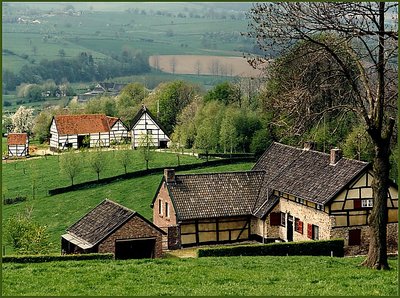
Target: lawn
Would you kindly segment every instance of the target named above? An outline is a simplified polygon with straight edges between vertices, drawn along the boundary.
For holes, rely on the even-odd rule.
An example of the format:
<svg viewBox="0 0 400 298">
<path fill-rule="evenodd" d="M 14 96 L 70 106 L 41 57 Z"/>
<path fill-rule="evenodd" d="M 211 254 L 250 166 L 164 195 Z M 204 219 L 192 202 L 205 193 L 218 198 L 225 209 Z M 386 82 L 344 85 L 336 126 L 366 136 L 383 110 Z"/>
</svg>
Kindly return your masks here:
<svg viewBox="0 0 400 298">
<path fill-rule="evenodd" d="M 150 205 L 163 174 L 148 175 L 134 179 L 117 181 L 113 183 L 52 196 L 48 195 L 47 190 L 58 187 L 67 186 L 71 183 L 68 178 L 61 173 L 57 156 L 49 156 L 47 159 L 43 158 L 14 162 L 3 163 L 2 180 L 3 197 L 28 196 L 27 202 L 2 206 L 3 223 L 11 216 L 26 209 L 27 205 L 33 207 L 33 219 L 46 227 L 50 235 L 51 252 L 59 253 L 60 247 L 60 237 L 70 225 L 74 223 L 86 213 L 106 198 L 113 200 L 138 212 L 150 220 L 152 219 L 152 211 Z M 150 167 L 172 167 L 177 165 L 177 159 L 175 154 L 167 153 L 155 153 L 155 157 L 150 163 Z M 242 163 L 225 166 L 210 167 L 194 170 L 189 172 L 215 172 L 248 170 L 252 167 L 252 163 Z M 100 176 L 107 177 L 118 175 L 124 173 L 123 167 L 114 162 L 109 162 L 108 166 Z M 96 174 L 86 165 L 74 182 L 78 183 L 96 179 Z M 139 151 L 132 151 L 134 162 L 128 168 L 128 172 L 136 170 L 144 169 L 144 162 Z M 180 158 L 181 164 L 202 162 L 195 157 L 185 155 Z M 34 198 L 32 193 L 33 178 L 37 181 Z M 13 250 L 10 246 L 6 246 L 6 255 L 12 254 Z M 117 152 L 109 151 L 109 161 Z M 85 158 L 81 160 L 85 165 Z"/>
<path fill-rule="evenodd" d="M 388 260 L 392 269 L 388 271 L 377 271 L 358 266 L 363 258 L 340 258 L 301 256 L 277 257 L 270 256 L 266 257 L 233 257 L 186 259 L 148 259 L 119 261 L 111 260 L 71 261 L 29 264 L 3 263 L 2 295 L 54 296 L 93 295 L 115 296 L 119 295 L 134 296 L 156 296 L 160 295 L 189 296 L 199 295 L 203 296 L 220 295 L 272 296 L 276 295 L 295 296 L 398 296 L 398 274 L 397 258 Z"/>
</svg>

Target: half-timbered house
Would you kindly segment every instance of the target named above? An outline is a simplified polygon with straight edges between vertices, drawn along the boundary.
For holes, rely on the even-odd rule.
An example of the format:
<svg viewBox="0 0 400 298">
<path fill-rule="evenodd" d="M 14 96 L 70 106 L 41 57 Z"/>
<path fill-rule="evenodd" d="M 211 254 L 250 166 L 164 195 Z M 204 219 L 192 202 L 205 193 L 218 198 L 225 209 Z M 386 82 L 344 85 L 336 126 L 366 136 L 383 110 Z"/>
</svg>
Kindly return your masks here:
<svg viewBox="0 0 400 298">
<path fill-rule="evenodd" d="M 62 254 L 85 253 L 113 253 L 116 259 L 147 258 L 157 258 L 162 256 L 162 237 L 165 233 L 138 213 L 110 200 L 106 199 L 102 202 L 67 229 L 66 234 L 62 235 L 61 242 Z"/>
<path fill-rule="evenodd" d="M 135 148 L 142 146 L 143 141 L 146 134 L 149 138 L 144 139 L 150 141 L 153 147 L 162 148 L 167 148 L 170 139 L 166 133 L 166 131 L 153 114 L 143 105 L 132 121 L 131 135 L 132 141 L 132 147 Z"/>
<path fill-rule="evenodd" d="M 108 147 L 113 142 L 118 143 L 129 138 L 129 136 L 127 128 L 119 118 L 109 117 L 103 114 L 84 114 L 80 115 L 57 115 L 53 117 L 50 129 L 50 150 L 64 150 L 70 148 L 77 149 L 83 147 Z"/>
<path fill-rule="evenodd" d="M 28 133 L 9 133 L 7 136 L 8 156 L 11 157 L 25 157 L 30 154 L 29 153 L 29 138 L 27 134 Z"/>
<path fill-rule="evenodd" d="M 371 182 L 373 175 L 370 164 L 342 157 L 340 149 L 332 149 L 330 154 L 273 143 L 260 158 L 251 171 L 228 173 L 188 175 L 176 175 L 173 170 L 166 170 L 152 203 L 154 223 L 168 232 L 170 248 L 194 245 L 251 239 L 262 242 L 311 240 L 341 238 L 345 239 L 345 250 L 347 254 L 367 253 L 369 241 L 369 230 L 367 220 L 373 205 Z M 390 183 L 387 202 L 388 211 L 387 240 L 389 251 L 397 251 L 398 211 L 398 192 L 396 184 Z"/>
</svg>

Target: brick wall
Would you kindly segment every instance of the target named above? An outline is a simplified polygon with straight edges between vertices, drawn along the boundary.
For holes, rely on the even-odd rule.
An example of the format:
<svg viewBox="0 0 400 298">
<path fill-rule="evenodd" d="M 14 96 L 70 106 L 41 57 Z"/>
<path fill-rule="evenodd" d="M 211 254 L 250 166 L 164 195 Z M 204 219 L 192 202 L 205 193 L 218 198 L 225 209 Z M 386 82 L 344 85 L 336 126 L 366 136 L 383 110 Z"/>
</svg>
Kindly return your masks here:
<svg viewBox="0 0 400 298">
<path fill-rule="evenodd" d="M 156 239 L 154 257 L 158 258 L 162 256 L 162 235 L 160 231 L 159 231 L 137 216 L 135 216 L 132 218 L 104 240 L 99 244 L 98 253 L 115 253 L 115 240 L 126 239 L 142 238 L 155 237 Z"/>
<path fill-rule="evenodd" d="M 160 228 L 166 231 L 168 226 L 174 226 L 177 224 L 175 211 L 172 204 L 167 188 L 164 181 L 163 186 L 161 186 L 153 207 L 153 223 Z M 169 206 L 169 217 L 165 217 L 165 202 L 167 202 Z M 162 213 L 160 216 L 159 211 L 159 204 L 160 200 L 162 204 Z"/>
<path fill-rule="evenodd" d="M 350 227 L 335 228 L 331 230 L 331 238 L 340 238 L 344 239 L 345 249 L 345 255 L 360 255 L 367 254 L 369 245 L 370 237 L 369 231 L 370 231 L 368 226 L 354 226 Z M 398 249 L 398 223 L 392 223 L 387 225 L 387 247 L 389 253 L 396 253 Z M 348 245 L 349 241 L 349 230 L 360 229 L 361 231 L 361 245 L 356 245 L 350 246 Z"/>
</svg>

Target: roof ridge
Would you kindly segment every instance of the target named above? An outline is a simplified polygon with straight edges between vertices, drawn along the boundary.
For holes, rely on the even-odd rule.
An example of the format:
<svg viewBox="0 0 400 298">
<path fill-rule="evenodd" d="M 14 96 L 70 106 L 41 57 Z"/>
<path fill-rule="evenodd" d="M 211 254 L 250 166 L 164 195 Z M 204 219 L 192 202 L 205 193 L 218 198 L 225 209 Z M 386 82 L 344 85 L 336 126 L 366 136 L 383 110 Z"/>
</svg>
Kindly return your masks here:
<svg viewBox="0 0 400 298">
<path fill-rule="evenodd" d="M 222 172 L 204 173 L 194 173 L 178 174 L 174 175 L 177 176 L 197 176 L 204 175 L 202 176 L 208 175 L 225 174 L 231 174 L 248 173 L 252 173 L 250 174 L 256 173 L 260 173 L 264 174 L 266 172 L 263 170 L 250 170 L 246 171 L 238 171 Z"/>
<path fill-rule="evenodd" d="M 106 202 L 106 201 L 111 203 L 121 208 L 131 212 L 134 214 L 137 213 L 137 212 L 133 210 L 118 203 L 107 198 L 106 198 L 101 202 Z"/>
</svg>

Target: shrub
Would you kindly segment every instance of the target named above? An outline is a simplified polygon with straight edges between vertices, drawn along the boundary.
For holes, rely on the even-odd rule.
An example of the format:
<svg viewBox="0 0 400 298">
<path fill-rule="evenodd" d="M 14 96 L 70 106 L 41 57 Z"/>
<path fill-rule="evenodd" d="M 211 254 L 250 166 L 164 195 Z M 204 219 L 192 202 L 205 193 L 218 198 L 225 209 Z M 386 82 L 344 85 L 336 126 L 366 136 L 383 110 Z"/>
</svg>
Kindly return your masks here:
<svg viewBox="0 0 400 298">
<path fill-rule="evenodd" d="M 208 257 L 212 256 L 216 257 L 225 256 L 256 256 L 271 255 L 275 256 L 298 255 L 326 256 L 330 256 L 333 251 L 333 256 L 340 257 L 344 256 L 344 239 L 335 239 L 333 240 L 305 241 L 303 242 L 275 243 L 267 244 L 245 245 L 224 247 L 201 249 L 198 250 L 198 257 Z"/>
<path fill-rule="evenodd" d="M 25 196 L 18 196 L 14 198 L 4 198 L 3 201 L 3 205 L 8 205 L 15 204 L 21 202 L 23 202 L 27 200 L 27 197 Z"/>
<path fill-rule="evenodd" d="M 110 253 L 101 254 L 97 254 L 93 253 L 94 254 L 82 254 L 60 255 L 33 255 L 11 256 L 6 256 L 1 259 L 3 263 L 9 262 L 7 263 L 39 263 L 44 262 L 61 261 L 84 260 L 106 260 L 113 259 L 114 255 Z"/>
</svg>

